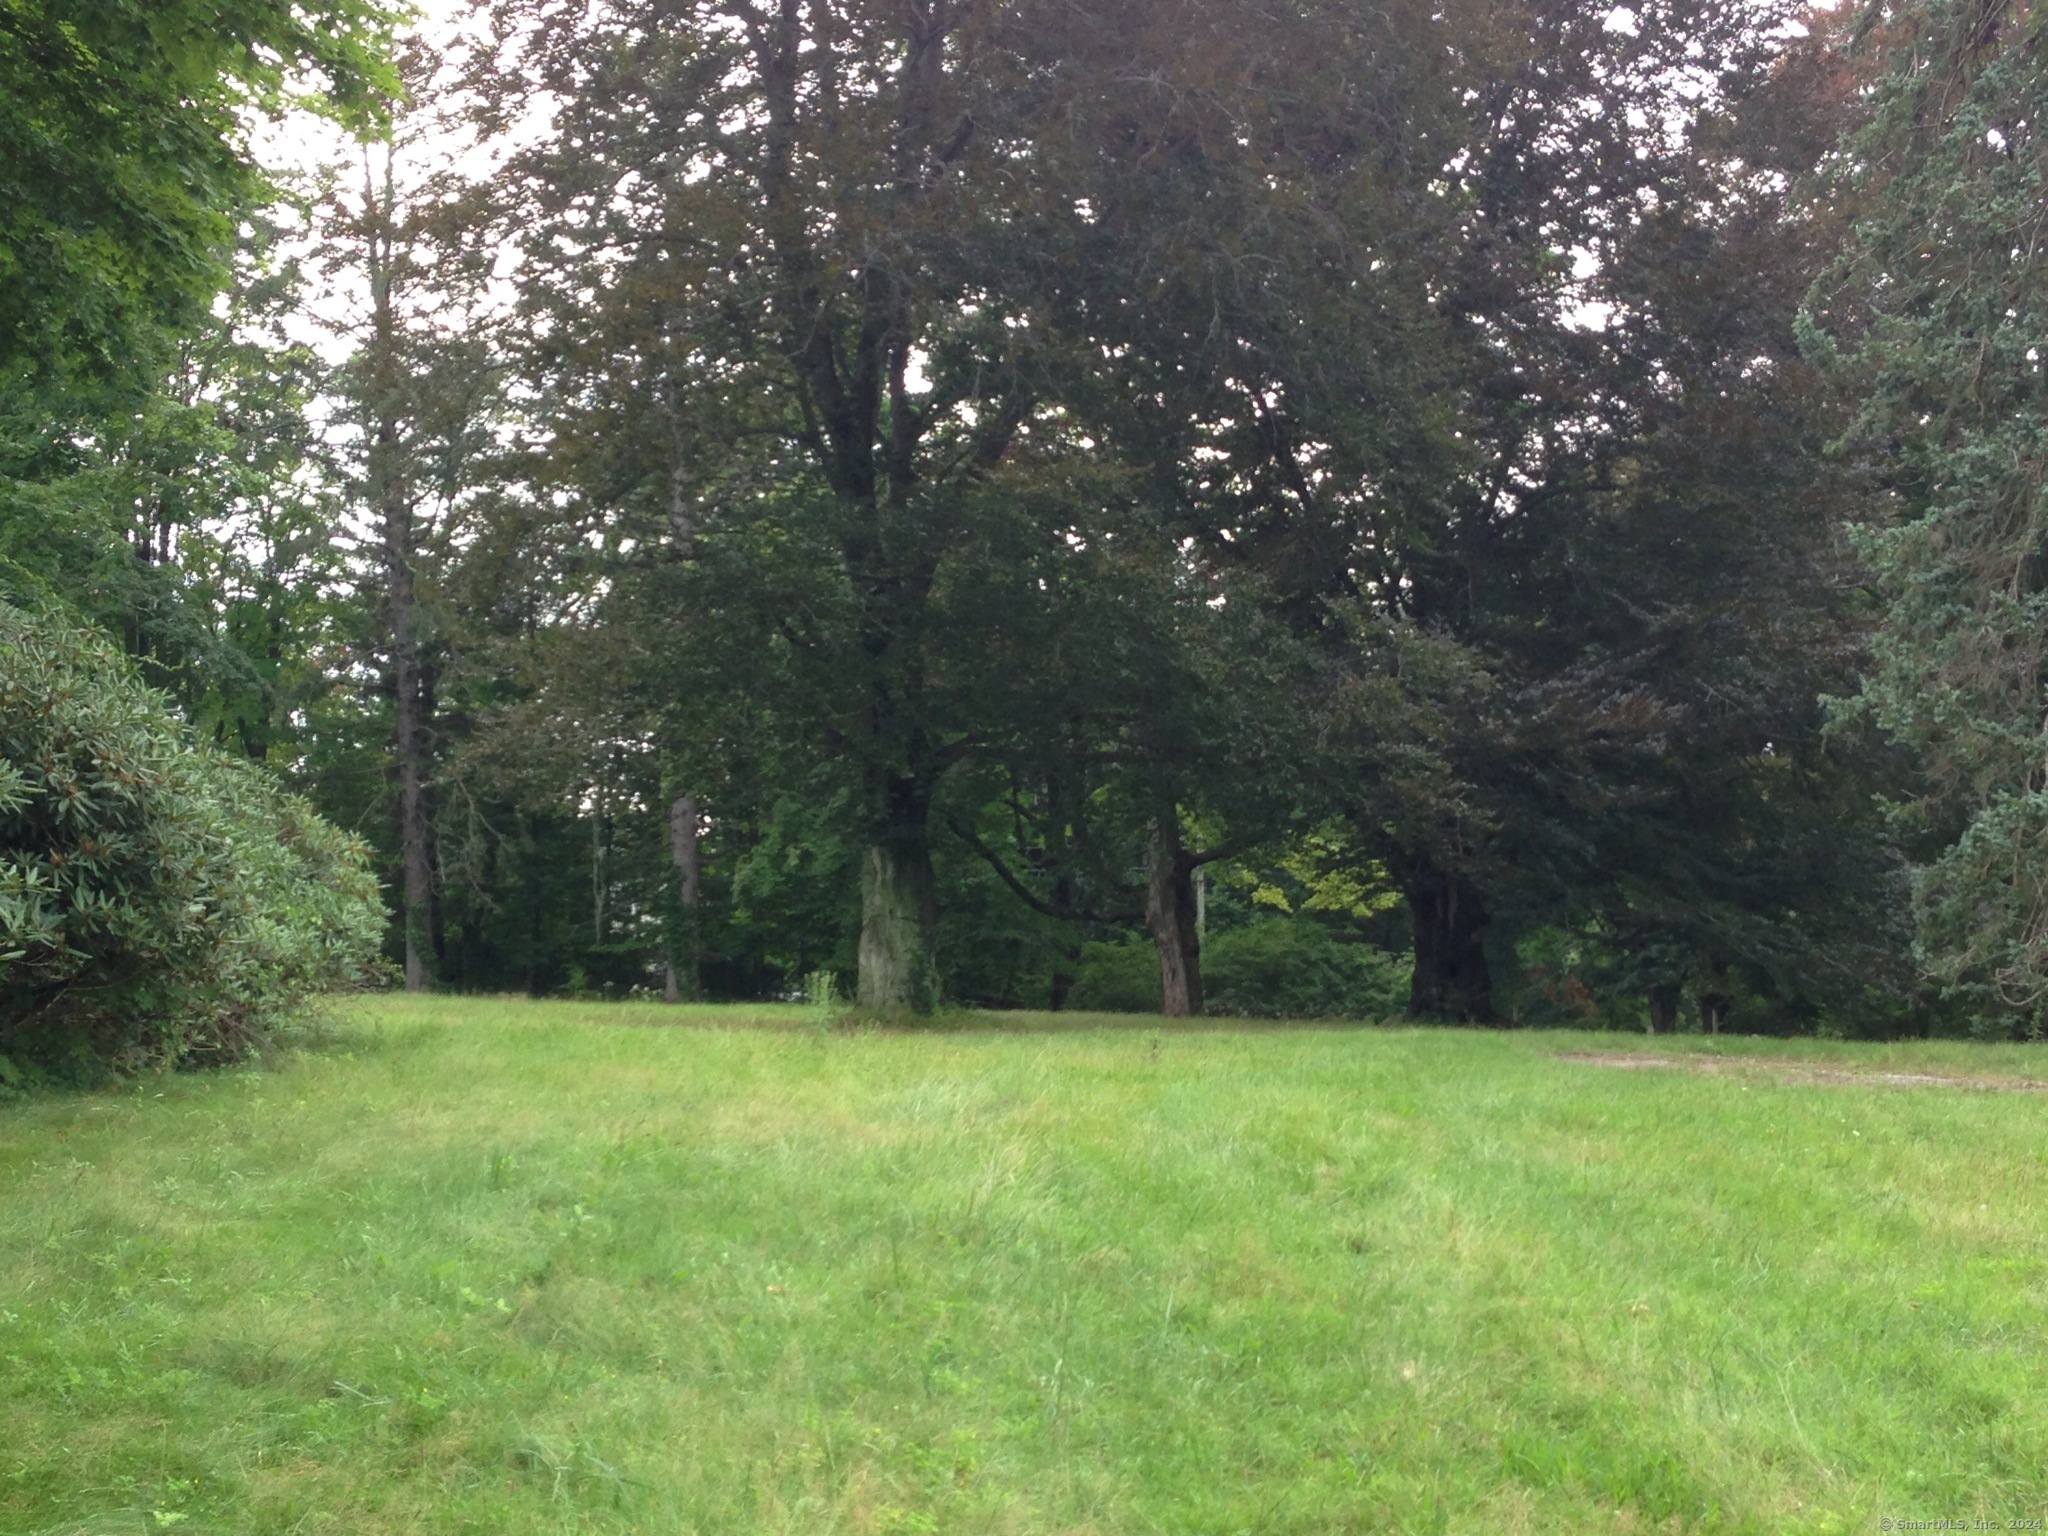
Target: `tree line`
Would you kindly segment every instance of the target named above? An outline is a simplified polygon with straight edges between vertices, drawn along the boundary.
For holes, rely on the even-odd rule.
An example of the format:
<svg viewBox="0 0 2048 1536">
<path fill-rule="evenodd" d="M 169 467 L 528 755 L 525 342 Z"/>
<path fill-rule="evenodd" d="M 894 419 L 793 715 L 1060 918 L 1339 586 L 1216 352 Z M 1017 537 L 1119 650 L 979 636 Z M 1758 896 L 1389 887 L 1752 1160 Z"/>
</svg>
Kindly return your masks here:
<svg viewBox="0 0 2048 1536">
<path fill-rule="evenodd" d="M 443 49 L 371 5 L 215 7 L 88 8 L 41 0 L 0 17 L 9 212 L 0 215 L 0 595 L 100 629 L 218 747 L 257 760 L 374 848 L 391 916 L 385 949 L 404 986 L 744 998 L 835 987 L 884 1016 L 977 1004 L 1862 1032 L 2032 1030 L 2044 975 L 2040 469 L 2040 20 L 1989 0 L 1822 11 L 1742 0 L 1474 0 L 1377 6 L 1051 0 L 493 0 Z M 333 164 L 291 186 L 255 170 L 248 123 L 310 99 L 337 125 Z"/>
</svg>

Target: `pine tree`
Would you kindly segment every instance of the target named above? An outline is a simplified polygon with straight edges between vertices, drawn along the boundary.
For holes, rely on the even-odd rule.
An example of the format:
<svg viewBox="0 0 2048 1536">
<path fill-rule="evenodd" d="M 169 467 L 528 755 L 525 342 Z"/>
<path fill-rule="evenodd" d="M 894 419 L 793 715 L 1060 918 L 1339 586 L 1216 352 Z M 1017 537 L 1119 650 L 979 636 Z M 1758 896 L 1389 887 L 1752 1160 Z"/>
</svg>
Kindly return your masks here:
<svg viewBox="0 0 2048 1536">
<path fill-rule="evenodd" d="M 1861 542 L 1886 604 L 1872 667 L 1850 713 L 1867 712 L 1914 755 L 1920 782 L 1898 805 L 1902 825 L 1926 853 L 1917 873 L 1919 955 L 1935 976 L 1991 1012 L 2038 1009 L 2048 994 L 2048 496 L 2048 123 L 2048 14 L 1998 0 L 1923 0 L 1866 11 L 1861 29 L 1874 79 L 1866 124 L 1846 141 L 1832 168 L 1831 193 L 1854 212 L 1850 243 L 1810 296 L 1805 339 L 1860 409 L 1843 445 L 1872 475 L 1873 499 Z"/>
</svg>

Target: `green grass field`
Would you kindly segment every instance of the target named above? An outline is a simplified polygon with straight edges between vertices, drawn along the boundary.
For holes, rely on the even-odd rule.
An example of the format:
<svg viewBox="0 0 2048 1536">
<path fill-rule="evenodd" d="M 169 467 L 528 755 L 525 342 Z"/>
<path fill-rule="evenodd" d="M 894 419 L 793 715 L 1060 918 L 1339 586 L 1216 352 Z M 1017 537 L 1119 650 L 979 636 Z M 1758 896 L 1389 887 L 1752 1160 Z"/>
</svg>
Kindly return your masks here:
<svg viewBox="0 0 2048 1536">
<path fill-rule="evenodd" d="M 329 1039 L 272 1069 L 152 1080 L 118 1093 L 0 1105 L 0 1532 L 838 1532 L 1863 1531 L 1890 1520 L 2038 1521 L 2048 1498 L 2048 1097 L 2048 1049 L 1660 1041 L 1652 1047 L 1718 1070 L 1618 1069 L 1558 1053 L 1646 1048 L 1637 1038 L 1410 1030 L 1093 1028 L 1004 1015 L 942 1033 L 832 1031 L 787 1010 L 382 999 L 347 1006 Z M 1999 1075 L 2002 1087 L 1868 1081 L 1842 1074 Z"/>
</svg>

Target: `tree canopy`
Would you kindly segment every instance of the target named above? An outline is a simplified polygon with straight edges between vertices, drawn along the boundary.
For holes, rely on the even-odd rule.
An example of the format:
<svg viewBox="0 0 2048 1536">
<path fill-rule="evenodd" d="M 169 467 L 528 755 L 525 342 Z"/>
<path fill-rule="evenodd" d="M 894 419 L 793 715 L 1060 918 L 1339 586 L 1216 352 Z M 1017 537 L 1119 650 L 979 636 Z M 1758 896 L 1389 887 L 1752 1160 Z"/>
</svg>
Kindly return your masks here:
<svg viewBox="0 0 2048 1536">
<path fill-rule="evenodd" d="M 10 0 L 0 11 L 0 337 L 0 386 L 42 385 L 67 395 L 96 384 L 147 381 L 167 342 L 200 327 L 225 279 L 237 221 L 262 200 L 265 180 L 246 150 L 248 109 L 277 111 L 289 96 L 320 97 L 336 111 L 361 113 L 385 96 L 393 81 L 379 42 L 398 12 L 365 0 L 226 0 L 115 0 L 87 5 L 55 0 Z"/>
<path fill-rule="evenodd" d="M 883 1016 L 964 1003 L 1383 1013 L 1393 994 L 1417 1018 L 1794 1029 L 2021 1028 L 2038 1001 L 2036 589 L 2031 395 L 2033 22 L 2012 12 L 1919 0 L 1846 18 L 1742 0 L 1480 0 L 1368 7 L 1069 0 L 495 0 L 446 58 L 375 6 L 69 7 L 41 0 L 0 10 L 9 203 L 0 233 L 0 583 L 101 627 L 217 746 L 259 759 L 372 841 L 394 915 L 386 947 L 405 984 L 700 996 L 844 991 Z M 341 125 L 333 161 L 290 208 L 267 209 L 245 116 L 305 97 Z"/>
<path fill-rule="evenodd" d="M 1933 974 L 1987 1006 L 2034 1014 L 2048 994 L 2048 908 L 2040 858 L 2048 828 L 2043 728 L 2048 721 L 2043 479 L 2043 349 L 2048 340 L 2048 260 L 2037 238 L 2047 197 L 2039 116 L 2045 89 L 2041 21 L 2021 8 L 1973 3 L 1870 8 L 1861 26 L 1872 83 L 1866 118 L 1829 161 L 1827 191 L 1853 212 L 1847 242 L 1815 287 L 1807 318 L 1809 347 L 1858 406 L 1841 448 L 1869 477 L 1854 528 L 1887 606 L 1863 689 L 1842 705 L 1846 718 L 1870 717 L 1910 752 L 1913 771 L 1895 801 L 1903 834 L 1925 852 L 1917 881 L 1920 957 Z"/>
</svg>

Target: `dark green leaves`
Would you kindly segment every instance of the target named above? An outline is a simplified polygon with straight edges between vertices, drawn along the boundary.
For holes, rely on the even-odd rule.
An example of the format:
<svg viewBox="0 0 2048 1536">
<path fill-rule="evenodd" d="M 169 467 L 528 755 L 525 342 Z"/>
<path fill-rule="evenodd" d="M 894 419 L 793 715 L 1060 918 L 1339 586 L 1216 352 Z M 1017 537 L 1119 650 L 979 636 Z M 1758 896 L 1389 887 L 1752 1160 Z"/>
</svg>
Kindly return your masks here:
<svg viewBox="0 0 2048 1536">
<path fill-rule="evenodd" d="M 59 621 L 0 604 L 0 1053 L 57 1070 L 95 1071 L 191 1057 L 238 1055 L 259 1030 L 304 996 L 358 974 L 373 952 L 381 917 L 360 844 L 321 822 L 303 802 L 281 793 L 256 769 L 195 747 L 187 731 L 109 648 Z"/>
</svg>

